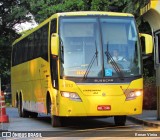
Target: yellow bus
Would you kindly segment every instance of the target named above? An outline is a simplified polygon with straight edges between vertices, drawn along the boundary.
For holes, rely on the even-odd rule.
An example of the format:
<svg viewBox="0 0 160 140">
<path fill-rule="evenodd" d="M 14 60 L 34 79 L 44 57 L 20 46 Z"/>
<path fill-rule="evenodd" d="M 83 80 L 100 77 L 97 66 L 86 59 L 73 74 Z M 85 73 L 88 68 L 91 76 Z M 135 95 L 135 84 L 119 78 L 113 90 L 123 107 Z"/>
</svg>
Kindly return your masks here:
<svg viewBox="0 0 160 140">
<path fill-rule="evenodd" d="M 114 117 L 115 123 L 117 125 L 125 125 L 127 115 L 141 114 L 142 110 L 143 92 L 142 62 L 140 42 L 139 41 L 139 35 L 136 26 L 135 20 L 133 15 L 125 13 L 87 11 L 85 12 L 68 12 L 55 14 L 40 24 L 35 28 L 29 31 L 18 39 L 13 43 L 12 56 L 11 78 L 12 96 L 12 104 L 14 107 L 18 107 L 20 117 L 36 117 L 40 113 L 50 114 L 51 118 L 51 123 L 54 127 L 63 125 L 64 118 L 81 117 Z"/>
</svg>

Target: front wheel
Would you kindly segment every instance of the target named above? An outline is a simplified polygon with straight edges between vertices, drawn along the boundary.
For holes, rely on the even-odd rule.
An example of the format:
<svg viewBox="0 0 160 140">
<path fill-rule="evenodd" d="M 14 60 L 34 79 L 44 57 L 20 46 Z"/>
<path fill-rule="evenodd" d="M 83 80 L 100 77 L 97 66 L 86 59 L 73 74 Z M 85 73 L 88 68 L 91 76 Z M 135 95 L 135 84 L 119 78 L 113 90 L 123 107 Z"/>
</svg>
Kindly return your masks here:
<svg viewBox="0 0 160 140">
<path fill-rule="evenodd" d="M 53 115 L 51 117 L 51 125 L 54 127 L 58 127 L 62 126 L 61 119 L 60 117 Z"/>
<path fill-rule="evenodd" d="M 125 115 L 123 116 L 114 116 L 115 125 L 118 126 L 125 126 L 126 120 L 126 116 Z"/>
</svg>

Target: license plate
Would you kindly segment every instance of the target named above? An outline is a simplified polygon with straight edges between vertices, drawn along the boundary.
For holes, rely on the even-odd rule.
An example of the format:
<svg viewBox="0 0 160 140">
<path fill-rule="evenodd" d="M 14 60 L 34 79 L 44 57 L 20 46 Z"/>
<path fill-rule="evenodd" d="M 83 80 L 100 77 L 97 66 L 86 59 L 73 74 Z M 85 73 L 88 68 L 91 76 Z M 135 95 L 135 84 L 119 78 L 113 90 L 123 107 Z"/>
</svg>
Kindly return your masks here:
<svg viewBox="0 0 160 140">
<path fill-rule="evenodd" d="M 111 110 L 111 105 L 98 105 L 97 108 L 98 112 L 99 111 Z"/>
</svg>

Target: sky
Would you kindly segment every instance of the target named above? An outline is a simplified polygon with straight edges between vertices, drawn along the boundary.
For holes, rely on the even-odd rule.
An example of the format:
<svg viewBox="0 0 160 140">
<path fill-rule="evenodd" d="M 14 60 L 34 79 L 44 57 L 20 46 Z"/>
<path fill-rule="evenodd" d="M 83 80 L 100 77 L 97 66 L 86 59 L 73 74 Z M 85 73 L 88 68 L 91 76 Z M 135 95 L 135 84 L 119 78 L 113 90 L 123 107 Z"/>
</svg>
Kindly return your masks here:
<svg viewBox="0 0 160 140">
<path fill-rule="evenodd" d="M 38 24 L 35 22 L 24 22 L 26 23 L 17 24 L 15 27 L 16 31 L 19 32 L 25 31 L 33 28 L 37 26 Z"/>
<path fill-rule="evenodd" d="M 35 21 L 33 15 L 30 14 L 26 16 L 31 16 L 31 20 L 32 19 L 30 22 L 26 22 L 18 24 L 16 24 L 14 28 L 15 28 L 18 33 L 20 33 L 20 32 L 28 30 L 33 28 L 37 26 L 38 25 Z"/>
</svg>

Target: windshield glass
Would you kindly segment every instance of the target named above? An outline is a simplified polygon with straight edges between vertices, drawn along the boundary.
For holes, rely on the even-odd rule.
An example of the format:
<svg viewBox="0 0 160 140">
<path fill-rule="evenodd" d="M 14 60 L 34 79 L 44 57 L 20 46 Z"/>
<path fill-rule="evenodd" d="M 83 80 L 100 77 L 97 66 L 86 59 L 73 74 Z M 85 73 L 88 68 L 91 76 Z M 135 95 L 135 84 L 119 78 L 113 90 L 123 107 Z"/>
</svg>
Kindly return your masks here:
<svg viewBox="0 0 160 140">
<path fill-rule="evenodd" d="M 63 45 L 64 56 L 64 61 L 62 64 L 62 74 L 63 76 L 82 77 L 84 76 L 90 64 L 91 67 L 88 74 L 86 75 L 89 77 L 97 77 L 101 76 L 102 66 L 101 52 L 102 52 L 100 48 L 100 33 L 99 35 L 100 30 L 98 24 L 98 19 L 96 18 L 81 18 L 75 18 L 69 17 L 71 18 L 62 18 L 61 21 L 60 33 L 61 35 L 61 42 Z"/>
<path fill-rule="evenodd" d="M 109 17 L 106 18 L 100 18 L 101 29 L 102 31 L 102 36 L 104 59 L 104 75 L 107 77 L 114 77 L 118 75 L 120 73 L 116 71 L 119 71 L 125 77 L 132 76 L 136 76 L 141 74 L 141 63 L 140 55 L 139 42 L 134 20 L 133 18 L 123 17 L 118 17 L 120 18 L 114 17 L 107 18 Z M 116 65 L 116 68 L 115 67 L 114 65 Z M 110 54 L 111 58 L 109 56 Z M 117 67 L 118 70 L 116 70 Z"/>
<path fill-rule="evenodd" d="M 123 74 L 123 77 L 127 77 L 136 76 L 141 74 L 140 52 L 137 32 L 136 29 L 134 19 L 130 17 L 110 17 L 108 16 L 98 17 L 92 16 L 94 17 L 60 17 L 60 35 L 61 45 L 60 49 L 61 59 L 61 76 L 72 77 L 88 77 L 86 78 L 93 77 L 118 77 Z"/>
</svg>

